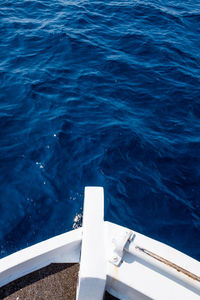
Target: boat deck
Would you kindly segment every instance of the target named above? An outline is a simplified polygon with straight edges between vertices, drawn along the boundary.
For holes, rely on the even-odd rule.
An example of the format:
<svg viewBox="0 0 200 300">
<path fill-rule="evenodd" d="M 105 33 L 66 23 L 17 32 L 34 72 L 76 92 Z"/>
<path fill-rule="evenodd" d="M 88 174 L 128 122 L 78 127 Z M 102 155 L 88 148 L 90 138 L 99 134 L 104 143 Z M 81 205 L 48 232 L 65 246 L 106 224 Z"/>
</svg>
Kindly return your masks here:
<svg viewBox="0 0 200 300">
<path fill-rule="evenodd" d="M 55 263 L 46 267 L 31 273 L 16 280 L 0 288 L 0 300 L 20 300 L 25 299 L 38 300 L 57 299 L 62 300 L 71 299 L 76 299 L 76 291 L 78 275 L 79 268 L 79 264 L 71 264 L 63 263 L 61 264 Z M 106 293 L 104 298 L 107 300 L 114 300 L 118 298 L 116 298 Z"/>
</svg>

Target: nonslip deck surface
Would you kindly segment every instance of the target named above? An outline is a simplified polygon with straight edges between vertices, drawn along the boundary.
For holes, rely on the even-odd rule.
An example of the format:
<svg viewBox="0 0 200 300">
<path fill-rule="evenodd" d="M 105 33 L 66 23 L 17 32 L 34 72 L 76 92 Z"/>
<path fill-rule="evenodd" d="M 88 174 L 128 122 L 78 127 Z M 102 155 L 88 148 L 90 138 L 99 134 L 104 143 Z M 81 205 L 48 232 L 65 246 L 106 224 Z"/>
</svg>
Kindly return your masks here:
<svg viewBox="0 0 200 300">
<path fill-rule="evenodd" d="M 79 264 L 68 264 L 52 264 L 48 266 L 31 273 L 16 280 L 0 288 L 0 300 L 48 300 L 65 300 L 71 300 L 76 299 L 76 291 L 78 275 L 79 268 Z M 105 292 L 105 300 L 114 300 L 118 299 Z"/>
<path fill-rule="evenodd" d="M 13 300 L 20 300 L 24 299 L 29 300 L 39 300 L 74 299 L 76 298 L 76 292 L 79 264 L 51 264 L 51 265 L 31 273 L 12 282 L 6 285 L 0 289 L 0 299 Z"/>
</svg>

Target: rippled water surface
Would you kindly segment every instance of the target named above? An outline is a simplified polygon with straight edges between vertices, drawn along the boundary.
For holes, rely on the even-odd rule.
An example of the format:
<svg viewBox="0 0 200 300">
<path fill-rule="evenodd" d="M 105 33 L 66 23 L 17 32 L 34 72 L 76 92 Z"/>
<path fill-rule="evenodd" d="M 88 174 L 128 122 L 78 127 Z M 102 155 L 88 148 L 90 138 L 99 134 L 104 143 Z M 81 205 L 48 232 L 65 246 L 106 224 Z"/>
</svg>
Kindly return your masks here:
<svg viewBox="0 0 200 300">
<path fill-rule="evenodd" d="M 3 256 L 47 238 L 72 229 L 75 216 L 81 214 L 84 186 L 89 185 L 97 185 L 105 187 L 105 219 L 127 227 L 166 243 L 200 260 L 200 54 L 200 1 L 151 0 L 147 1 L 101 1 L 33 0 L 27 1 L 15 0 L 5 0 L 0 3 L 0 184 L 0 251 Z"/>
</svg>

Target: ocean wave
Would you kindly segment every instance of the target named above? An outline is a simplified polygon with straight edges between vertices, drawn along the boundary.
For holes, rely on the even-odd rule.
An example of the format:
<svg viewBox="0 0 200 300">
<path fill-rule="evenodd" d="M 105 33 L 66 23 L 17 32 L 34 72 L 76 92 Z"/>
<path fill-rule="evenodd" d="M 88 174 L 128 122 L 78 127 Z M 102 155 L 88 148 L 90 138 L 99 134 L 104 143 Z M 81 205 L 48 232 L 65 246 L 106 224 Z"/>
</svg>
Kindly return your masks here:
<svg viewBox="0 0 200 300">
<path fill-rule="evenodd" d="M 1 34 L 0 55 L 0 108 L 0 150 L 1 228 L 0 233 L 1 257 L 42 240 L 71 229 L 82 214 L 83 188 L 88 185 L 105 186 L 105 219 L 126 226 L 166 243 L 198 259 L 200 255 L 199 235 L 200 231 L 199 198 L 200 161 L 199 156 L 200 146 L 199 61 L 199 23 L 200 9 L 197 1 L 178 2 L 174 1 L 112 1 L 108 3 L 100 1 L 22 1 L 7 0 L 0 4 L 0 30 Z"/>
</svg>

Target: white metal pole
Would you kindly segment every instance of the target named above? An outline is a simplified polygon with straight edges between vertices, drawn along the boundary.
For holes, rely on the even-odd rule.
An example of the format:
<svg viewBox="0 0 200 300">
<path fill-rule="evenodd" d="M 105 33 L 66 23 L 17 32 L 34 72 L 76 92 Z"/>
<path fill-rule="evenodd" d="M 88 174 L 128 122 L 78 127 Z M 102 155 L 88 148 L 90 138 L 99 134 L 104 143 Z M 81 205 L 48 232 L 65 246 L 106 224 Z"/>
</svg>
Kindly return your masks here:
<svg viewBox="0 0 200 300">
<path fill-rule="evenodd" d="M 86 187 L 85 190 L 84 204 L 83 217 L 83 233 L 81 253 L 80 263 L 79 278 L 76 300 L 102 300 L 104 295 L 105 286 L 106 280 L 106 261 L 105 256 L 104 233 L 104 192 L 102 187 Z"/>
</svg>

